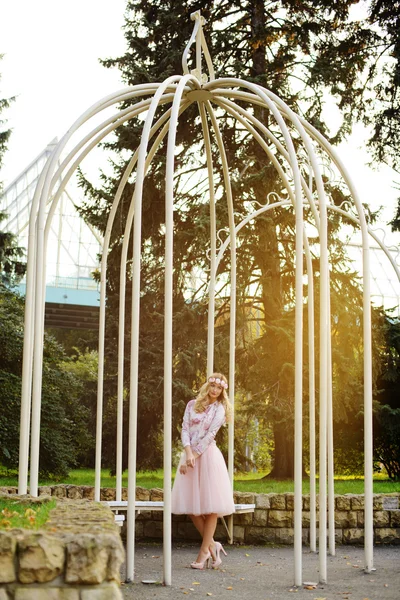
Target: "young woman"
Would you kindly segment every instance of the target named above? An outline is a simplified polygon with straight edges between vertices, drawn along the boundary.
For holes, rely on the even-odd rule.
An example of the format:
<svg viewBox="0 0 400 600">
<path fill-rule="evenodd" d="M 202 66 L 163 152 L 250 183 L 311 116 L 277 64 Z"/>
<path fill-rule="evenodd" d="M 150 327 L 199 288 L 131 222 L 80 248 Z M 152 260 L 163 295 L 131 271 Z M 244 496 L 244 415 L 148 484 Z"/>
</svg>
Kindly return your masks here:
<svg viewBox="0 0 400 600">
<path fill-rule="evenodd" d="M 232 409 L 227 394 L 228 385 L 225 376 L 220 373 L 213 373 L 202 387 L 197 398 L 187 404 L 183 420 L 181 438 L 184 449 L 179 464 L 172 492 L 172 513 L 177 514 L 188 514 L 202 537 L 202 543 L 196 561 L 190 564 L 193 569 L 203 569 L 208 566 L 211 559 L 213 568 L 217 568 L 222 562 L 220 552 L 226 553 L 221 544 L 213 540 L 218 516 L 231 515 L 234 511 L 234 506 L 231 486 L 225 462 L 221 452 L 217 447 L 214 438 L 221 426 L 230 419 Z"/>
</svg>

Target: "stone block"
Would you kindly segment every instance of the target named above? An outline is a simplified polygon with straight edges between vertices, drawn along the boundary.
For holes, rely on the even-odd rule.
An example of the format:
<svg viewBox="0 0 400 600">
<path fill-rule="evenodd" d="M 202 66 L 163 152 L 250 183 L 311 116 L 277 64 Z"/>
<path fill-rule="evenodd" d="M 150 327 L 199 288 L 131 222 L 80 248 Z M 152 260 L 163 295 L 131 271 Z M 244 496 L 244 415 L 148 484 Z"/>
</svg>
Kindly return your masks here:
<svg viewBox="0 0 400 600">
<path fill-rule="evenodd" d="M 253 523 L 253 513 L 244 513 L 242 514 L 234 514 L 234 523 L 237 525 L 252 525 Z"/>
<path fill-rule="evenodd" d="M 65 562 L 65 554 L 64 545 L 62 540 L 50 535 L 42 533 L 34 533 L 25 536 L 18 541 L 19 569 L 18 576 L 20 583 L 42 583 L 52 581 L 63 571 Z"/>
<path fill-rule="evenodd" d="M 152 515 L 151 519 L 155 521 L 163 521 L 163 512 L 161 511 L 152 511 L 151 515 Z"/>
<path fill-rule="evenodd" d="M 263 509 L 269 509 L 270 507 L 270 498 L 268 494 L 264 494 L 260 493 L 259 494 L 255 494 L 255 502 L 256 508 Z"/>
<path fill-rule="evenodd" d="M 160 488 L 154 488 L 150 490 L 150 501 L 163 501 L 163 490 Z"/>
<path fill-rule="evenodd" d="M 335 528 L 335 542 L 338 544 L 346 543 L 344 539 L 343 538 L 343 533 L 345 530 Z M 329 533 L 328 528 L 326 534 L 327 540 L 328 545 L 329 543 Z M 319 528 L 316 529 L 316 533 L 317 541 L 319 538 Z"/>
<path fill-rule="evenodd" d="M 335 531 L 335 543 L 340 545 L 344 544 L 343 535 L 343 530 L 339 528 L 336 528 Z"/>
<path fill-rule="evenodd" d="M 51 495 L 56 497 L 59 498 L 65 498 L 67 495 L 66 486 L 61 484 L 62 485 L 59 484 L 51 487 L 52 493 Z"/>
<path fill-rule="evenodd" d="M 253 517 L 252 521 L 254 526 L 265 526 L 267 525 L 268 517 L 268 510 L 256 509 L 254 513 L 254 515 L 248 514 L 240 515 L 243 516 L 248 516 Z"/>
<path fill-rule="evenodd" d="M 350 511 L 351 509 L 351 499 L 350 495 L 346 494 L 346 495 L 339 496 L 335 496 L 335 502 L 336 510 L 340 512 L 346 511 Z"/>
<path fill-rule="evenodd" d="M 310 512 L 308 511 L 303 511 L 302 514 L 302 526 L 305 527 L 310 527 Z"/>
<path fill-rule="evenodd" d="M 33 587 L 25 586 L 16 588 L 15 593 L 15 600 L 79 600 L 79 590 L 68 588 L 53 588 L 41 586 L 39 587 Z"/>
<path fill-rule="evenodd" d="M 120 585 L 120 572 L 121 566 L 125 559 L 125 552 L 120 536 L 109 536 L 109 541 L 107 545 L 108 553 L 108 558 L 106 579 L 110 582 L 115 582 Z"/>
<path fill-rule="evenodd" d="M 276 543 L 281 544 L 286 544 L 290 545 L 294 543 L 294 529 L 290 527 L 289 528 L 285 527 L 281 527 L 283 528 L 276 529 L 276 540 L 275 538 Z"/>
<path fill-rule="evenodd" d="M 85 589 L 81 591 L 81 600 L 122 600 L 123 596 L 118 586 L 111 584 L 104 584 L 96 589 Z"/>
<path fill-rule="evenodd" d="M 52 494 L 52 490 L 51 486 L 39 486 L 38 489 L 38 493 L 39 497 L 45 495 L 51 496 Z"/>
<path fill-rule="evenodd" d="M 271 509 L 280 510 L 285 510 L 286 508 L 286 499 L 284 494 L 269 494 L 270 499 L 270 503 Z"/>
<path fill-rule="evenodd" d="M 335 527 L 340 528 L 357 528 L 357 511 L 335 511 Z"/>
<path fill-rule="evenodd" d="M 361 511 L 356 511 L 357 517 L 357 527 L 360 528 L 364 528 L 364 511 L 360 510 Z"/>
<path fill-rule="evenodd" d="M 178 523 L 178 535 L 179 539 L 201 540 L 201 536 L 192 523 L 185 522 L 182 522 Z"/>
<path fill-rule="evenodd" d="M 245 527 L 234 525 L 233 530 L 233 535 L 234 541 L 240 543 L 244 543 L 245 537 Z"/>
<path fill-rule="evenodd" d="M 292 525 L 293 514 L 292 511 L 280 510 L 270 510 L 268 517 L 268 526 L 271 527 L 281 528 L 282 527 L 291 527 Z"/>
<path fill-rule="evenodd" d="M 84 498 L 83 497 L 83 492 L 81 487 L 80 486 L 68 485 L 67 488 L 67 497 L 72 500 L 76 500 Z"/>
<path fill-rule="evenodd" d="M 400 544 L 400 528 L 378 528 L 374 530 L 374 535 L 375 543 L 380 544 L 380 543 L 385 544 Z"/>
<path fill-rule="evenodd" d="M 364 496 L 362 495 L 351 495 L 351 509 L 354 510 L 364 510 Z"/>
<path fill-rule="evenodd" d="M 303 510 L 310 510 L 311 505 L 311 501 L 310 496 L 308 493 L 307 495 L 303 495 Z M 315 499 L 316 509 L 320 508 L 319 507 L 319 497 L 317 494 Z"/>
<path fill-rule="evenodd" d="M 163 537 L 163 523 L 160 521 L 148 521 L 144 523 L 144 536 L 147 538 L 156 538 L 158 539 Z"/>
<path fill-rule="evenodd" d="M 148 510 L 143 510 L 145 511 L 136 512 L 136 520 L 143 521 L 147 521 L 151 520 L 151 518 L 152 512 Z"/>
<path fill-rule="evenodd" d="M 114 501 L 116 500 L 116 489 L 114 488 L 101 488 L 100 493 L 100 500 L 105 502 Z"/>
<path fill-rule="evenodd" d="M 137 538 L 143 538 L 144 536 L 144 523 L 136 520 L 135 525 L 135 533 Z"/>
<path fill-rule="evenodd" d="M 398 509 L 396 510 L 391 510 L 389 511 L 390 517 L 390 525 L 395 528 L 400 527 L 400 510 Z"/>
<path fill-rule="evenodd" d="M 2 588 L 0 588 L 0 600 L 9 600 L 9 597 L 6 590 Z"/>
<path fill-rule="evenodd" d="M 107 573 L 108 559 L 107 542 L 109 542 L 109 536 L 105 535 L 95 535 L 83 533 L 75 535 L 67 544 L 67 560 L 65 576 L 65 582 L 75 584 L 99 584 L 105 580 Z"/>
<path fill-rule="evenodd" d="M 262 527 L 247 527 L 245 530 L 245 543 L 275 543 L 275 532 L 278 531 L 274 528 Z"/>
<path fill-rule="evenodd" d="M 215 534 L 215 538 L 217 538 L 219 540 L 226 541 L 227 539 L 227 533 L 222 523 L 218 523 L 216 529 Z"/>
<path fill-rule="evenodd" d="M 389 527 L 390 523 L 389 511 L 385 511 L 381 510 L 383 511 L 374 511 L 373 514 L 373 522 L 374 528 Z"/>
<path fill-rule="evenodd" d="M 127 501 L 128 499 L 128 489 L 126 488 L 122 488 L 122 493 L 121 498 L 123 501 Z"/>
<path fill-rule="evenodd" d="M 343 543 L 348 544 L 364 544 L 364 530 L 357 528 L 347 528 L 342 530 L 343 539 Z"/>
<path fill-rule="evenodd" d="M 140 486 L 136 486 L 136 500 L 141 501 L 150 501 L 150 490 Z"/>
<path fill-rule="evenodd" d="M 10 583 L 15 581 L 16 577 L 14 562 L 16 547 L 16 541 L 15 536 L 3 531 L 0 531 L 0 583 Z"/>
<path fill-rule="evenodd" d="M 82 486 L 82 490 L 83 498 L 86 499 L 90 500 L 94 500 L 94 487 L 90 486 Z"/>
<path fill-rule="evenodd" d="M 240 504 L 251 504 L 255 503 L 255 495 L 254 493 L 244 492 L 234 492 L 234 502 Z"/>
<path fill-rule="evenodd" d="M 289 510 L 294 510 L 294 493 L 285 493 L 286 503 L 286 508 Z"/>
<path fill-rule="evenodd" d="M 385 510 L 396 510 L 400 508 L 400 504 L 399 503 L 400 499 L 400 495 L 398 494 L 392 494 L 388 495 L 382 496 L 382 508 Z"/>
</svg>

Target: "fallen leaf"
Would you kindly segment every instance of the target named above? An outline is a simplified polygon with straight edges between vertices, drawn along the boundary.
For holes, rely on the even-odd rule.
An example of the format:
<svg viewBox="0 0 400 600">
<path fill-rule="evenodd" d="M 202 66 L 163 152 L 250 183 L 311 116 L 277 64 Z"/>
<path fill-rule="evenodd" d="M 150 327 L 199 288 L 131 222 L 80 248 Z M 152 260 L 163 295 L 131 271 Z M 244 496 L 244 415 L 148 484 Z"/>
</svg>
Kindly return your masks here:
<svg viewBox="0 0 400 600">
<path fill-rule="evenodd" d="M 315 598 L 313 599 L 315 600 L 326 600 L 326 597 L 317 597 Z"/>
<path fill-rule="evenodd" d="M 192 581 L 192 585 L 200 585 L 200 582 L 195 582 L 197 581 L 193 582 Z"/>
<path fill-rule="evenodd" d="M 233 590 L 233 587 L 231 586 L 229 586 L 225 589 L 229 590 Z"/>
<path fill-rule="evenodd" d="M 384 587 L 388 587 L 388 584 L 384 584 Z"/>
<path fill-rule="evenodd" d="M 241 578 L 239 579 L 243 581 L 246 579 L 243 577 Z"/>
<path fill-rule="evenodd" d="M 152 558 L 160 558 L 160 556 L 158 555 L 152 555 L 151 559 Z"/>
<path fill-rule="evenodd" d="M 189 588 L 190 591 L 194 591 L 194 588 Z"/>
<path fill-rule="evenodd" d="M 245 556 L 248 557 L 251 555 L 247 553 L 246 554 L 245 552 Z"/>
<path fill-rule="evenodd" d="M 212 593 L 208 592 L 207 591 L 207 596 L 212 596 Z"/>
<path fill-rule="evenodd" d="M 316 589 L 316 585 L 305 585 L 304 588 L 305 589 L 311 590 Z"/>
</svg>

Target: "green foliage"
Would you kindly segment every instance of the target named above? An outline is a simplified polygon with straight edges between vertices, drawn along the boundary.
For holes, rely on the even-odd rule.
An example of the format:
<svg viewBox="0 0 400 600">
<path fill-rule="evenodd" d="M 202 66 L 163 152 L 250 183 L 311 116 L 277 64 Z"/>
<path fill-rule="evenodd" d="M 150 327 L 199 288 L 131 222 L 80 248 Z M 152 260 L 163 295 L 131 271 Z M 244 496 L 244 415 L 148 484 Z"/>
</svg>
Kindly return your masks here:
<svg viewBox="0 0 400 600">
<path fill-rule="evenodd" d="M 400 396 L 399 392 L 400 386 L 400 319 L 381 314 L 381 321 L 383 321 L 382 334 L 382 348 L 379 358 L 379 374 L 377 384 L 379 401 L 374 404 L 374 452 L 378 467 L 382 464 L 391 480 L 400 481 Z"/>
<path fill-rule="evenodd" d="M 91 439 L 87 434 L 87 425 L 88 411 L 80 401 L 81 385 L 79 379 L 65 368 L 66 357 L 62 348 L 52 337 L 45 334 L 43 372 L 40 455 L 40 473 L 48 475 L 65 475 L 70 467 L 76 464 L 77 454 L 86 452 Z M 9 468 L 16 468 L 18 463 L 21 383 L 23 338 L 23 299 L 0 285 L 0 405 L 2 409 L 0 415 L 0 463 Z"/>
<path fill-rule="evenodd" d="M 21 504 L 16 500 L 0 498 L 0 529 L 10 530 L 14 528 L 34 529 L 35 530 L 40 529 L 48 520 L 50 511 L 56 506 L 56 499 L 40 504 Z"/>
<path fill-rule="evenodd" d="M 294 480 L 274 480 L 265 478 L 265 472 L 236 472 L 234 479 L 234 490 L 253 493 L 285 493 L 294 491 Z M 351 475 L 345 477 L 336 477 L 335 482 L 335 494 L 342 494 L 349 493 L 354 494 L 364 494 L 364 477 Z M 78 470 L 71 470 L 67 478 L 61 478 L 60 483 L 81 486 L 94 486 L 95 474 L 94 469 L 80 469 Z M 147 489 L 163 487 L 163 470 L 159 470 L 137 472 L 137 486 L 143 487 Z M 374 475 L 373 489 L 375 493 L 395 493 L 400 491 L 400 482 L 389 481 L 384 474 Z M 107 470 L 103 469 L 101 475 L 101 483 L 103 487 L 115 487 L 115 477 L 110 476 Z M 0 472 L 0 486 L 16 486 L 18 480 L 17 476 L 6 476 Z M 309 493 L 309 481 L 306 476 L 303 480 L 303 493 Z M 40 485 L 54 484 L 54 480 L 40 477 Z M 128 474 L 125 470 L 123 474 L 123 487 L 127 487 L 128 481 Z M 174 469 L 171 477 L 175 476 Z"/>
</svg>

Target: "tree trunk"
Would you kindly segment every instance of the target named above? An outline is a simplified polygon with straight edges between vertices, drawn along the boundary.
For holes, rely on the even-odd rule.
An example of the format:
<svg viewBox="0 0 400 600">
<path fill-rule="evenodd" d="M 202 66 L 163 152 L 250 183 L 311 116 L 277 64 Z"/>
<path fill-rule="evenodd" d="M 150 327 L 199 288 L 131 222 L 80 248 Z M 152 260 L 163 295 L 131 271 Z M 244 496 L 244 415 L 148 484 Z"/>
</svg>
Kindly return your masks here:
<svg viewBox="0 0 400 600">
<path fill-rule="evenodd" d="M 275 424 L 273 429 L 275 450 L 274 451 L 274 464 L 271 472 L 262 479 L 293 479 L 294 475 L 294 444 L 293 435 L 288 435 L 288 428 L 286 424 Z"/>
</svg>

